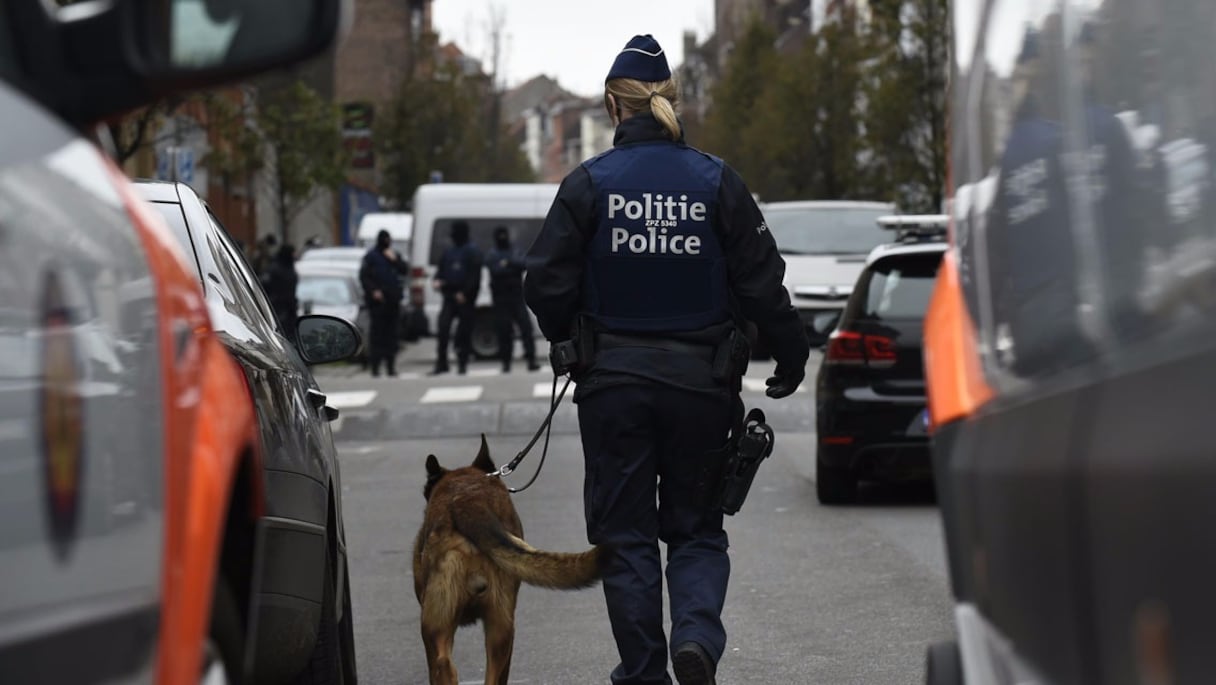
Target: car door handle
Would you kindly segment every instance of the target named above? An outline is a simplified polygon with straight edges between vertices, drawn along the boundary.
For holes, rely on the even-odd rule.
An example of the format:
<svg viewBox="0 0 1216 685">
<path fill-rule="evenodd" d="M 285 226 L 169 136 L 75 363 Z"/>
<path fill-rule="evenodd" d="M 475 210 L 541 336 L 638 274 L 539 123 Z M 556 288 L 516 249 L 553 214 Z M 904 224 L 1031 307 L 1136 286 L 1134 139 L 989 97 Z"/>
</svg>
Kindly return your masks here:
<svg viewBox="0 0 1216 685">
<path fill-rule="evenodd" d="M 327 400 L 326 394 L 314 389 L 309 388 L 307 391 L 308 398 L 313 407 L 318 409 L 324 406 Z"/>
</svg>

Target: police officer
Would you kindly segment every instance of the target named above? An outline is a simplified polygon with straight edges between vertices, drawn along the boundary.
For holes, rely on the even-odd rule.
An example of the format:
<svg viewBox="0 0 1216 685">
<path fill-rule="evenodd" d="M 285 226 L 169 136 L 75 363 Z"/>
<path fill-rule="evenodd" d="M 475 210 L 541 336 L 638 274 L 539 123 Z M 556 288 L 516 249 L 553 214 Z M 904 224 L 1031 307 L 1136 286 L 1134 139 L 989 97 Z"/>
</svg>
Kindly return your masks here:
<svg viewBox="0 0 1216 685">
<path fill-rule="evenodd" d="M 804 328 L 782 285 L 784 264 L 758 207 L 740 177 L 720 160 L 686 145 L 675 111 L 677 91 L 661 47 L 650 35 L 634 37 L 616 58 L 606 79 L 605 106 L 616 127 L 613 149 L 580 165 L 563 180 L 540 234 L 529 252 L 525 296 L 546 338 L 554 342 L 567 340 L 578 321 L 579 347 L 587 350 L 587 336 L 594 336 L 594 359 L 581 359 L 575 394 L 585 457 L 585 513 L 589 541 L 611 544 L 615 551 L 605 570 L 603 588 L 621 663 L 611 673 L 613 684 L 669 683 L 663 617 L 663 569 L 657 541 L 667 544 L 666 575 L 671 604 L 671 663 L 680 685 L 712 683 L 727 640 L 721 617 L 730 569 L 722 512 L 709 505 L 699 478 L 710 453 L 722 447 L 736 412 L 737 384 L 714 373 L 716 354 L 742 318 L 755 323 L 778 364 L 768 383 L 770 398 L 792 394 L 803 380 L 809 345 Z"/>
<path fill-rule="evenodd" d="M 370 319 L 368 355 L 372 376 L 379 376 L 380 363 L 384 362 L 388 376 L 393 377 L 397 375 L 396 360 L 399 348 L 398 328 L 400 316 L 400 305 L 403 294 L 402 277 L 409 272 L 403 258 L 392 249 L 391 235 L 382 229 L 377 235 L 376 244 L 365 254 L 359 274 Z"/>
<path fill-rule="evenodd" d="M 490 284 L 499 342 L 499 350 L 504 372 L 510 372 L 513 348 L 513 329 L 518 327 L 529 371 L 537 370 L 539 366 L 536 362 L 532 325 L 523 298 L 523 288 L 524 258 L 512 246 L 508 229 L 504 226 L 497 226 L 494 232 L 494 248 L 487 255 L 487 265 L 490 275 Z"/>
<path fill-rule="evenodd" d="M 442 255 L 433 285 L 442 294 L 443 302 L 438 321 L 437 360 L 431 375 L 446 373 L 450 370 L 447 353 L 453 318 L 456 319 L 455 344 L 459 374 L 466 373 L 468 360 L 471 352 L 471 335 L 476 299 L 480 288 L 482 259 L 480 251 L 469 241 L 469 223 L 458 219 L 451 225 L 450 234 L 452 244 Z"/>
</svg>

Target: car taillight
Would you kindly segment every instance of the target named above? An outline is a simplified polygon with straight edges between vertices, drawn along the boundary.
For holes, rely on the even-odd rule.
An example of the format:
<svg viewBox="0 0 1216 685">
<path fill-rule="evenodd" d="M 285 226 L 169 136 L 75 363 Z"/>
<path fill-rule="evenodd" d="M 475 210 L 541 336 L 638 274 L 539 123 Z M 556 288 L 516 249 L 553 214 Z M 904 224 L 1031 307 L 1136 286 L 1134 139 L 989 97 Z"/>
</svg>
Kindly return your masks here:
<svg viewBox="0 0 1216 685">
<path fill-rule="evenodd" d="M 861 334 L 850 331 L 839 330 L 832 333 L 828 342 L 824 363 L 835 365 L 863 365 L 865 361 L 863 338 Z"/>
<path fill-rule="evenodd" d="M 893 339 L 882 335 L 864 334 L 847 330 L 837 330 L 829 337 L 824 364 L 835 365 L 868 366 L 872 368 L 886 368 L 894 365 L 896 361 L 896 352 Z"/>
</svg>

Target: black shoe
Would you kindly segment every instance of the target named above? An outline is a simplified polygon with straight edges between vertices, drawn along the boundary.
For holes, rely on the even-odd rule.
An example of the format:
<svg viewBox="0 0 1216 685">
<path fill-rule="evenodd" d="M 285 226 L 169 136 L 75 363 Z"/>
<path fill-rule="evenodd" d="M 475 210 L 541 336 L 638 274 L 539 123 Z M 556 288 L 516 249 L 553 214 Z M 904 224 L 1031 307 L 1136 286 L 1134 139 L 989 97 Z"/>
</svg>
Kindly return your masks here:
<svg viewBox="0 0 1216 685">
<path fill-rule="evenodd" d="M 537 362 L 533 360 L 528 362 L 527 369 L 531 372 L 539 370 L 541 367 Z"/>
<path fill-rule="evenodd" d="M 440 367 L 436 367 L 428 373 L 428 376 L 436 376 L 448 373 L 449 372 L 449 368 L 445 366 Z"/>
<path fill-rule="evenodd" d="M 679 685 L 715 685 L 714 675 L 716 667 L 709 655 L 699 644 L 692 642 L 686 642 L 679 646 L 672 654 L 672 667 Z"/>
<path fill-rule="evenodd" d="M 467 369 L 468 368 L 464 365 L 458 365 L 458 369 L 457 371 L 458 375 L 466 375 Z"/>
<path fill-rule="evenodd" d="M 504 364 L 502 367 L 502 372 L 505 373 L 510 373 L 511 371 L 511 365 L 509 364 Z"/>
</svg>

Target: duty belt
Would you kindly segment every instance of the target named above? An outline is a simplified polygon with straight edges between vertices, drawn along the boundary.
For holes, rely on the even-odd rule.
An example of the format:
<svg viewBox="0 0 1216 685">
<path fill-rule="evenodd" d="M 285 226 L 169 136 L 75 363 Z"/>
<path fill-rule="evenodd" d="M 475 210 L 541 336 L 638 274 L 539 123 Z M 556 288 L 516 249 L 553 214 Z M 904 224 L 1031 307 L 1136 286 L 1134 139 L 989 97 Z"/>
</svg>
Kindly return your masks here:
<svg viewBox="0 0 1216 685">
<path fill-rule="evenodd" d="M 596 337 L 596 346 L 598 350 L 628 347 L 656 349 L 688 355 L 713 364 L 717 349 L 717 345 L 691 343 L 664 337 L 640 336 L 612 333 L 599 333 Z"/>
</svg>

